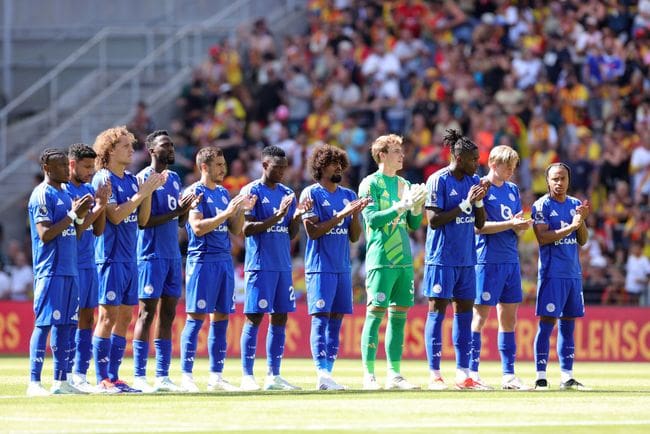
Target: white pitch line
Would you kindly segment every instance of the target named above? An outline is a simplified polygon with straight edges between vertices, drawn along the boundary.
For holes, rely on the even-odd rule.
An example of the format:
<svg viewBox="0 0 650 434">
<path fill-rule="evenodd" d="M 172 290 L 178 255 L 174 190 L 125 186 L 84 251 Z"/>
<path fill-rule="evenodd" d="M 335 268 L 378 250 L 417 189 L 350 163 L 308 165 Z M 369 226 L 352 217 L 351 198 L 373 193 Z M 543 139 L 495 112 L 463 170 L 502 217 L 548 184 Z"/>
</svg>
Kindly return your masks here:
<svg viewBox="0 0 650 434">
<path fill-rule="evenodd" d="M 516 428 L 520 427 L 533 428 L 539 426 L 543 427 L 564 426 L 598 426 L 602 425 L 635 426 L 650 425 L 650 420 L 603 421 L 584 420 L 580 421 L 572 420 L 570 421 L 554 421 L 503 423 L 494 422 L 488 423 L 452 423 L 442 424 L 416 423 L 382 424 L 376 427 L 360 426 L 313 425 L 305 426 L 288 425 L 284 426 L 258 426 L 254 427 L 238 425 L 217 427 L 212 424 L 200 423 L 192 423 L 173 425 L 158 426 L 144 422 L 138 427 L 131 426 L 127 427 L 123 424 L 111 427 L 104 426 L 100 427 L 75 427 L 75 432 L 86 433 L 139 433 L 155 431 L 160 432 L 194 432 L 198 431 L 221 432 L 235 431 L 240 432 L 279 431 L 308 431 L 351 430 L 387 430 L 394 429 L 398 430 L 420 428 L 444 428 L 457 429 L 468 428 L 472 429 L 489 428 Z M 57 433 L 65 434 L 70 432 L 70 428 L 59 430 L 46 429 L 40 430 L 36 427 L 31 426 L 27 431 L 10 431 L 10 433 Z M 5 417 L 0 417 L 0 421 L 4 420 L 11 421 L 34 421 L 34 419 Z M 49 420 L 40 419 L 39 422 L 61 422 L 50 418 Z M 129 425 L 133 425 L 133 421 L 129 421 Z"/>
</svg>

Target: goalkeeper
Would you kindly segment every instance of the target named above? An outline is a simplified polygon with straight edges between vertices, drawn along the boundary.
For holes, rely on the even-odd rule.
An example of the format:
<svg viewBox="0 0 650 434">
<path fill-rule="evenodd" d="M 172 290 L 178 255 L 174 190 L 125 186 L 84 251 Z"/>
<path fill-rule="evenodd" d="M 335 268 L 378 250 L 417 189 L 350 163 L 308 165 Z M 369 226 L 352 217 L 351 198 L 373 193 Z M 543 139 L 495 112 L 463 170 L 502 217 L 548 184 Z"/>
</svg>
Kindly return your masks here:
<svg viewBox="0 0 650 434">
<path fill-rule="evenodd" d="M 363 388 L 369 390 L 376 390 L 381 388 L 375 377 L 375 362 L 380 324 L 388 308 L 388 322 L 385 339 L 385 344 L 388 366 L 386 389 L 410 390 L 420 388 L 410 383 L 401 375 L 400 370 L 404 339 L 404 331 L 408 309 L 414 304 L 414 273 L 408 231 L 418 228 L 422 220 L 422 212 L 426 194 L 425 185 L 413 185 L 395 174 L 402 168 L 404 156 L 401 137 L 392 134 L 378 137 L 371 146 L 371 155 L 378 165 L 378 170 L 364 179 L 359 186 L 359 197 L 368 197 L 372 202 L 362 211 L 366 227 L 366 270 L 367 310 L 361 340 L 361 352 L 364 371 Z"/>
</svg>

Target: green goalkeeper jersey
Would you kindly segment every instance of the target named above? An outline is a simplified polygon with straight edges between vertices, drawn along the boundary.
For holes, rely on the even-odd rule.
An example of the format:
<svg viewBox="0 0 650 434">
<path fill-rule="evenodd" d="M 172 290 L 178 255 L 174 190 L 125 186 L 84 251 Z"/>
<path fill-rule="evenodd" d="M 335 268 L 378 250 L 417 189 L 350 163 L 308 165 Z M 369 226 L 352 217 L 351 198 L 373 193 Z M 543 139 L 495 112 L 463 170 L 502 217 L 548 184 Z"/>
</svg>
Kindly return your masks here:
<svg viewBox="0 0 650 434">
<path fill-rule="evenodd" d="M 362 212 L 364 217 L 366 234 L 366 271 L 381 268 L 392 268 L 409 267 L 413 265 L 408 232 L 409 229 L 414 230 L 420 226 L 422 219 L 422 214 L 416 216 L 409 211 L 398 215 L 396 205 L 400 200 L 404 187 L 411 186 L 409 182 L 398 176 L 388 177 L 378 171 L 363 179 L 359 187 L 359 197 L 369 197 L 373 200 Z"/>
</svg>

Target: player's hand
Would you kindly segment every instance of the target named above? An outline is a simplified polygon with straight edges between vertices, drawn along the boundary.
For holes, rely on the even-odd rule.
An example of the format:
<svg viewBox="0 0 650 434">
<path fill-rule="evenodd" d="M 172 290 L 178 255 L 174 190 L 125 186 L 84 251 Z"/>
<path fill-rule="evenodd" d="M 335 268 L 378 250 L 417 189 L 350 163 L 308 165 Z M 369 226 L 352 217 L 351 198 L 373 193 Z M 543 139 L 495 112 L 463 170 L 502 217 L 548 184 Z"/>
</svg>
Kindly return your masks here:
<svg viewBox="0 0 650 434">
<path fill-rule="evenodd" d="M 198 205 L 196 194 L 192 192 L 189 192 L 183 195 L 179 201 L 179 206 L 178 211 L 179 209 L 180 214 L 183 214 L 189 210 L 189 209 L 194 208 Z"/>
<path fill-rule="evenodd" d="M 278 210 L 275 215 L 278 217 L 284 217 L 287 213 L 290 207 L 295 199 L 295 193 L 291 193 L 283 198 L 278 209 Z"/>
<path fill-rule="evenodd" d="M 361 211 L 367 204 L 363 204 L 366 202 L 366 198 L 360 198 L 347 203 L 345 207 L 340 211 L 336 213 L 335 217 L 341 218 L 345 218 L 353 214 Z"/>
<path fill-rule="evenodd" d="M 485 196 L 489 187 L 489 181 L 485 180 L 481 180 L 480 184 L 476 184 L 471 187 L 468 193 L 467 200 L 472 204 L 483 199 Z"/>
<path fill-rule="evenodd" d="M 230 215 L 236 214 L 237 213 L 242 210 L 242 208 L 244 204 L 245 197 L 241 195 L 237 195 L 230 201 L 225 211 L 226 212 Z"/>
<path fill-rule="evenodd" d="M 308 197 L 303 200 L 303 201 L 299 203 L 294 214 L 294 218 L 302 215 L 313 208 L 313 200 Z"/>
<path fill-rule="evenodd" d="M 426 199 L 427 195 L 427 190 L 425 184 L 415 184 L 411 186 L 411 197 L 413 201 L 414 207 L 421 207 L 424 203 Z"/>
<path fill-rule="evenodd" d="M 581 202 L 581 204 L 576 208 L 576 212 L 582 216 L 583 221 L 587 221 L 586 220 L 589 215 L 591 211 L 591 205 L 588 200 L 585 200 Z"/>
<path fill-rule="evenodd" d="M 73 201 L 72 206 L 72 211 L 76 214 L 78 218 L 85 218 L 86 215 L 94 202 L 94 198 L 89 192 L 87 194 Z"/>
<path fill-rule="evenodd" d="M 257 196 L 252 194 L 245 194 L 247 195 L 243 195 L 244 199 L 243 203 L 242 208 L 245 211 L 250 211 L 255 205 L 257 201 Z"/>
<path fill-rule="evenodd" d="M 580 227 L 584 220 L 582 215 L 581 214 L 577 212 L 573 217 L 571 225 L 576 229 Z"/>
<path fill-rule="evenodd" d="M 514 215 L 511 219 L 512 229 L 519 231 L 524 231 L 532 226 L 532 218 L 525 218 L 522 210 L 520 212 Z"/>
<path fill-rule="evenodd" d="M 95 200 L 97 204 L 101 207 L 105 207 L 107 204 L 111 194 L 112 190 L 110 179 L 107 179 L 103 184 L 99 185 L 95 193 Z"/>
<path fill-rule="evenodd" d="M 149 175 L 146 181 L 141 184 L 140 189 L 144 195 L 148 196 L 153 193 L 156 189 L 160 187 L 166 183 L 168 176 L 168 171 L 164 171 L 160 173 L 153 172 Z"/>
<path fill-rule="evenodd" d="M 195 194 L 197 193 L 193 193 L 195 197 L 195 198 L 190 207 L 190 209 L 196 209 L 200 203 L 203 197 L 203 193 L 202 192 L 197 195 Z"/>
</svg>

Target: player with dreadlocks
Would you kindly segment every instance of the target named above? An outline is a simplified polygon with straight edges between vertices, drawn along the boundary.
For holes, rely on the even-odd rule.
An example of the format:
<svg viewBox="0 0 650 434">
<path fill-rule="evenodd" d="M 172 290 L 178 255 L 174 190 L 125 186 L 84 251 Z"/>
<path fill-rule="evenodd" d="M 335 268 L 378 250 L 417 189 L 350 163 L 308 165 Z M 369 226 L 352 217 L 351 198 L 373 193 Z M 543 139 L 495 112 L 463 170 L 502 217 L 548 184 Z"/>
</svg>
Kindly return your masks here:
<svg viewBox="0 0 650 434">
<path fill-rule="evenodd" d="M 478 167 L 479 152 L 476 144 L 456 130 L 448 130 L 443 142 L 451 148 L 452 161 L 448 166 L 431 175 L 426 183 L 428 195 L 425 207 L 429 223 L 425 248 L 425 267 L 423 281 L 423 294 L 429 298 L 429 311 L 425 327 L 425 345 L 431 375 L 429 389 L 440 390 L 447 388 L 440 372 L 442 345 L 442 325 L 448 303 L 453 300 L 454 311 L 453 337 L 456 354 L 456 389 L 478 389 L 484 388 L 469 376 L 469 367 L 471 348 L 471 332 L 472 310 L 476 293 L 475 268 L 477 261 L 475 243 L 475 228 L 483 228 L 486 218 L 482 200 L 489 186 L 488 180 L 481 181 L 475 173 Z"/>
</svg>

